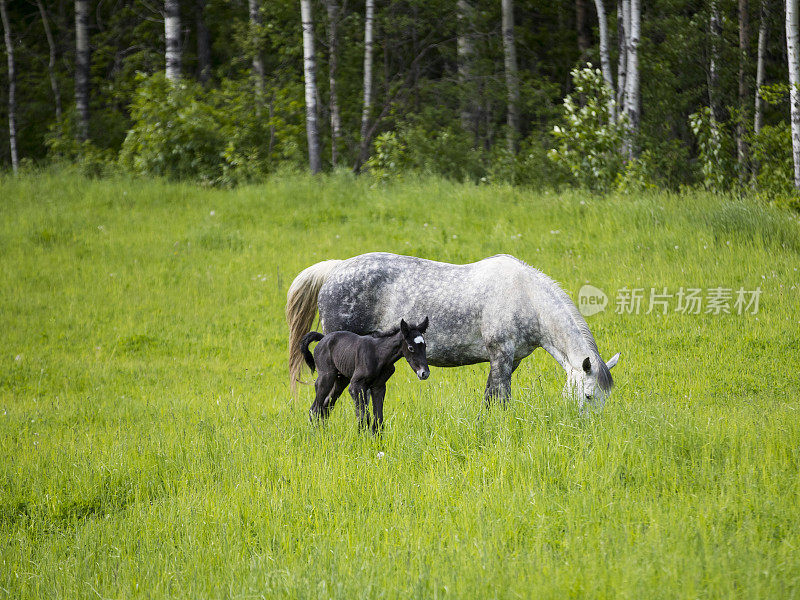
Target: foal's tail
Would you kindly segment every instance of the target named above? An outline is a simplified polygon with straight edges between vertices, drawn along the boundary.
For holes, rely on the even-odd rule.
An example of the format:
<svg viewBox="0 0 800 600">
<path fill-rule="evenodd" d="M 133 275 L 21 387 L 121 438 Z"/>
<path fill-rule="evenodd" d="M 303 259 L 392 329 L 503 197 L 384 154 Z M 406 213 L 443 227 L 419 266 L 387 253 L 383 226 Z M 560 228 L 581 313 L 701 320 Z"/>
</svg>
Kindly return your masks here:
<svg viewBox="0 0 800 600">
<path fill-rule="evenodd" d="M 300 348 L 301 337 L 311 329 L 317 310 L 317 302 L 319 291 L 332 271 L 343 261 L 339 260 L 329 260 L 312 265 L 301 272 L 293 281 L 288 291 L 285 313 L 290 332 L 289 341 L 289 370 L 292 395 L 296 396 L 297 384 L 303 362 L 303 355 Z"/>
<path fill-rule="evenodd" d="M 300 343 L 300 350 L 305 361 L 313 373 L 315 370 L 315 363 L 314 358 L 309 349 L 309 345 L 314 342 L 322 340 L 324 336 L 320 332 L 313 331 L 306 334 L 302 339 Z"/>
</svg>

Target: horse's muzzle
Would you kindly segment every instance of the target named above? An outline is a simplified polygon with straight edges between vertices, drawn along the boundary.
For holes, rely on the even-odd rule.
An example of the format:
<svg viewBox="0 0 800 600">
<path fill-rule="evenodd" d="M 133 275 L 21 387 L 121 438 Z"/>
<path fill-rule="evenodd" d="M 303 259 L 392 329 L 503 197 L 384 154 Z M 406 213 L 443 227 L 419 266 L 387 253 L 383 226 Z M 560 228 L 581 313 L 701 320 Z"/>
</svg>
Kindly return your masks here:
<svg viewBox="0 0 800 600">
<path fill-rule="evenodd" d="M 419 379 L 421 380 L 425 380 L 429 377 L 430 373 L 429 369 L 425 368 L 427 369 L 421 369 L 417 370 L 416 374 L 417 374 Z"/>
</svg>

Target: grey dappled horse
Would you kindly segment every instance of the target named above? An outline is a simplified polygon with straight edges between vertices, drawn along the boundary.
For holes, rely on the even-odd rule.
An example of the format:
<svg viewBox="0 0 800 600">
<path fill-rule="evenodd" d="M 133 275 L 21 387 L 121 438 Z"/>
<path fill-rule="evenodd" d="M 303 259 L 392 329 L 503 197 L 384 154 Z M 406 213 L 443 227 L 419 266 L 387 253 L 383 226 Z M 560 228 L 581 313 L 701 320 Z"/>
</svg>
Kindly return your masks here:
<svg viewBox="0 0 800 600">
<path fill-rule="evenodd" d="M 614 383 L 609 370 L 618 362 L 619 354 L 604 362 L 586 322 L 572 301 L 557 283 L 540 271 L 509 255 L 498 255 L 470 264 L 458 265 L 387 253 L 368 253 L 345 260 L 327 260 L 308 267 L 295 278 L 287 294 L 286 318 L 290 328 L 290 376 L 294 392 L 303 360 L 299 347 L 300 339 L 311 328 L 318 306 L 322 331 L 348 330 L 361 335 L 390 328 L 402 319 L 415 323 L 427 315 L 431 320 L 426 336 L 428 364 L 436 366 L 452 367 L 484 362 L 491 363 L 484 399 L 510 397 L 511 375 L 522 360 L 540 346 L 552 355 L 567 373 L 565 392 L 577 399 L 582 409 L 585 402 L 601 409 Z"/>
</svg>

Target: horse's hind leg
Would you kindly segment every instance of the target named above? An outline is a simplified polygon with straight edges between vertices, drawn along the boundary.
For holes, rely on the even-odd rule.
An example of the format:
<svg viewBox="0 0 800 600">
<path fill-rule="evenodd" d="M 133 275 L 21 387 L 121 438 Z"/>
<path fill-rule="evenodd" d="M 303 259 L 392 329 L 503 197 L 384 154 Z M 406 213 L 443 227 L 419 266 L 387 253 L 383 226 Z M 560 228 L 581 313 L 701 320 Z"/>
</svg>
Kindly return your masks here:
<svg viewBox="0 0 800 600">
<path fill-rule="evenodd" d="M 315 389 L 316 393 L 314 402 L 313 402 L 309 411 L 310 420 L 313 422 L 319 418 L 323 411 L 325 401 L 335 385 L 337 375 L 335 373 L 327 372 L 319 374 L 315 382 Z"/>
<path fill-rule="evenodd" d="M 489 407 L 494 399 L 499 398 L 504 405 L 511 396 L 511 376 L 515 368 L 519 363 L 514 361 L 514 347 L 510 344 L 499 344 L 488 347 L 490 358 L 490 370 L 485 391 L 484 397 L 487 408 Z"/>
<path fill-rule="evenodd" d="M 324 419 L 328 417 L 336 402 L 346 388 L 349 382 L 347 378 L 341 375 L 338 375 L 329 396 L 325 400 L 321 412 L 321 417 Z"/>
</svg>

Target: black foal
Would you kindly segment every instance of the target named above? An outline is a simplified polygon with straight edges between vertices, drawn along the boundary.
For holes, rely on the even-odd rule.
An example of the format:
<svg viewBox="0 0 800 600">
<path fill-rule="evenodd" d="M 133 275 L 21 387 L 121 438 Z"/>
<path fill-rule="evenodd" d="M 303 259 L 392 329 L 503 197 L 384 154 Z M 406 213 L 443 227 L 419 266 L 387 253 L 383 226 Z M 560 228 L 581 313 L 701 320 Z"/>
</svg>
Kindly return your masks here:
<svg viewBox="0 0 800 600">
<path fill-rule="evenodd" d="M 317 368 L 319 372 L 315 383 L 316 397 L 310 409 L 310 419 L 327 418 L 336 401 L 349 383 L 349 391 L 355 402 L 356 411 L 361 427 L 369 427 L 368 403 L 371 395 L 374 418 L 372 425 L 373 432 L 378 431 L 383 422 L 383 406 L 387 381 L 395 371 L 394 363 L 404 357 L 421 381 L 427 379 L 430 373 L 427 362 L 425 342 L 422 336 L 428 326 L 427 316 L 418 326 L 410 326 L 402 319 L 399 328 L 386 333 L 369 336 L 361 336 L 348 331 L 338 331 L 323 335 L 317 332 L 310 332 L 301 339 L 301 351 L 306 362 L 313 372 Z M 308 347 L 313 341 L 319 341 L 312 355 Z"/>
</svg>

